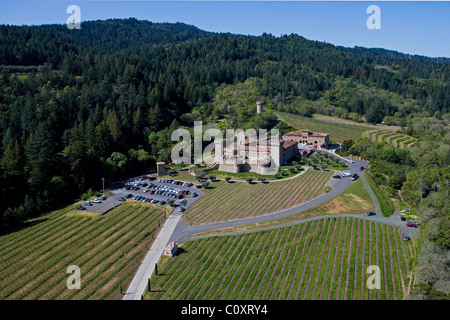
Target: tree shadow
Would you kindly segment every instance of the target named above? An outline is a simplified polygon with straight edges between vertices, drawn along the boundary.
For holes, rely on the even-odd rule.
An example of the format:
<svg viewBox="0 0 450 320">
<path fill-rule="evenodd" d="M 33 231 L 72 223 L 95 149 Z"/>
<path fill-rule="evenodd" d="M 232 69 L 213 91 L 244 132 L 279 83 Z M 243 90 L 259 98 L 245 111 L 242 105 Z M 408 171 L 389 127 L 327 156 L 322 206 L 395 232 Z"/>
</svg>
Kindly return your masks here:
<svg viewBox="0 0 450 320">
<path fill-rule="evenodd" d="M 24 222 L 17 226 L 8 230 L 3 230 L 5 231 L 0 232 L 1 237 L 2 236 L 17 232 L 24 229 L 31 227 L 32 227 L 48 220 L 48 218 L 40 218 L 42 219 L 38 219 L 31 221 Z"/>
<path fill-rule="evenodd" d="M 176 252 L 173 257 L 174 257 L 184 254 L 188 253 L 188 251 L 183 248 L 180 248 L 180 246 Z"/>
</svg>

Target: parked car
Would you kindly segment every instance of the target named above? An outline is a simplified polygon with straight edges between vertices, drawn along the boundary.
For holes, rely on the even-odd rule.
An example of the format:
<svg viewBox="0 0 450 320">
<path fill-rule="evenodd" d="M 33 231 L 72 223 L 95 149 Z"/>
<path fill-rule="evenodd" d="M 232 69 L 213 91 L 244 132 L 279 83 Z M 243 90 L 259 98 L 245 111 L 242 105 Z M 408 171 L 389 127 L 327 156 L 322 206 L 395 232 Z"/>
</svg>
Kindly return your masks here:
<svg viewBox="0 0 450 320">
<path fill-rule="evenodd" d="M 368 216 L 372 216 L 377 214 L 376 213 L 372 211 L 370 211 L 366 212 L 367 217 Z"/>
<path fill-rule="evenodd" d="M 179 212 L 184 212 L 185 210 L 185 208 L 184 207 L 180 207 L 179 210 Z"/>
<path fill-rule="evenodd" d="M 339 179 L 342 177 L 339 175 L 334 175 L 333 178 Z"/>
<path fill-rule="evenodd" d="M 417 228 L 418 227 L 418 223 L 415 221 L 408 221 L 406 225 L 408 227 L 413 227 Z"/>
<path fill-rule="evenodd" d="M 83 206 L 79 206 L 75 208 L 78 210 L 85 210 L 87 209 Z"/>
<path fill-rule="evenodd" d="M 358 174 L 354 174 L 351 179 L 353 181 L 357 179 L 358 178 Z"/>
<path fill-rule="evenodd" d="M 101 203 L 103 202 L 99 199 L 94 199 L 90 202 L 95 203 Z"/>
<path fill-rule="evenodd" d="M 403 209 L 399 212 L 404 213 L 410 213 L 410 209 L 408 208 L 404 208 L 406 209 Z"/>
<path fill-rule="evenodd" d="M 401 221 L 406 221 L 406 218 L 402 216 L 400 217 Z"/>
<path fill-rule="evenodd" d="M 126 199 L 122 197 L 117 198 L 118 201 L 126 201 Z"/>
<path fill-rule="evenodd" d="M 92 206 L 92 203 L 88 201 L 85 201 L 84 204 L 86 206 Z"/>
<path fill-rule="evenodd" d="M 409 241 L 410 239 L 408 235 L 404 234 L 403 236 L 403 240 L 405 241 Z"/>
<path fill-rule="evenodd" d="M 127 193 L 126 198 L 132 198 L 133 196 L 133 194 L 128 194 Z"/>
<path fill-rule="evenodd" d="M 161 202 L 160 200 L 160 205 L 162 205 L 166 204 L 166 201 L 162 200 Z"/>
<path fill-rule="evenodd" d="M 195 191 L 192 195 L 192 197 L 197 197 L 198 195 Z"/>
<path fill-rule="evenodd" d="M 156 199 L 154 199 L 150 201 L 152 202 L 150 203 L 156 203 L 160 202 Z"/>
<path fill-rule="evenodd" d="M 103 195 L 98 199 L 102 200 L 106 200 L 108 198 L 104 195 Z"/>
</svg>

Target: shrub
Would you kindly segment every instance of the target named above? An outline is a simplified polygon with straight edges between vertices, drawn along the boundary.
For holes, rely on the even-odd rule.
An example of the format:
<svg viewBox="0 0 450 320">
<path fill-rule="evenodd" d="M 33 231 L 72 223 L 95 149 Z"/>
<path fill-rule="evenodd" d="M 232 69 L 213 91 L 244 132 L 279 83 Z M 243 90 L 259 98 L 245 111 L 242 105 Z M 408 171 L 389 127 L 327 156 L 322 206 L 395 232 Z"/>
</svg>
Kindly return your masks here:
<svg viewBox="0 0 450 320">
<path fill-rule="evenodd" d="M 96 191 L 93 191 L 91 187 L 87 192 L 81 195 L 81 199 L 83 200 L 87 200 L 92 197 L 95 196 L 95 197 L 100 196 L 100 192 Z"/>
<path fill-rule="evenodd" d="M 204 187 L 206 189 L 210 184 L 210 182 L 208 181 L 206 181 L 202 183 L 202 187 Z"/>
</svg>

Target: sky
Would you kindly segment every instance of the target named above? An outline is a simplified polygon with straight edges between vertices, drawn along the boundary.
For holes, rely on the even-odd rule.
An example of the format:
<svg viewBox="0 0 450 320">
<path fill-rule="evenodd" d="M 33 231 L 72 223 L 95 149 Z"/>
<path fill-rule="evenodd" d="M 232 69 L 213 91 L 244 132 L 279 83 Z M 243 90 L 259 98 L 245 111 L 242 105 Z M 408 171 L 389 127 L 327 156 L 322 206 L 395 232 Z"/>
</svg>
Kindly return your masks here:
<svg viewBox="0 0 450 320">
<path fill-rule="evenodd" d="M 82 1 L 69 0 L 0 0 L 0 24 L 18 25 L 65 24 L 71 13 L 67 13 L 68 6 L 77 5 L 80 9 L 81 21 L 115 18 L 126 18 L 133 17 L 140 20 L 148 20 L 154 22 L 183 22 L 207 31 L 252 35 L 267 33 L 277 36 L 294 33 L 310 39 L 347 47 L 361 46 L 371 48 L 383 48 L 410 54 L 415 54 L 433 57 L 450 57 L 450 1 L 292 1 L 150 1 L 146 0 L 130 1 L 105 0 L 99 1 L 86 0 Z M 366 22 L 373 15 L 373 11 L 367 12 L 367 8 L 373 4 L 379 7 L 380 29 L 369 29 Z"/>
</svg>

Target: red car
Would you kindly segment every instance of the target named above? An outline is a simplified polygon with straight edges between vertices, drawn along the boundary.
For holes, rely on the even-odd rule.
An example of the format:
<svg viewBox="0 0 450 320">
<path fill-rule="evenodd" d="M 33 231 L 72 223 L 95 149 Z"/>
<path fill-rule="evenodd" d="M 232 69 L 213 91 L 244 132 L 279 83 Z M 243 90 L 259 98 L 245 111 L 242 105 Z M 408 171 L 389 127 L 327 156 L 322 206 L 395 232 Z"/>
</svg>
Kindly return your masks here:
<svg viewBox="0 0 450 320">
<path fill-rule="evenodd" d="M 418 223 L 415 221 L 408 221 L 406 224 L 406 226 L 410 227 L 414 227 L 416 228 L 418 227 Z"/>
</svg>

